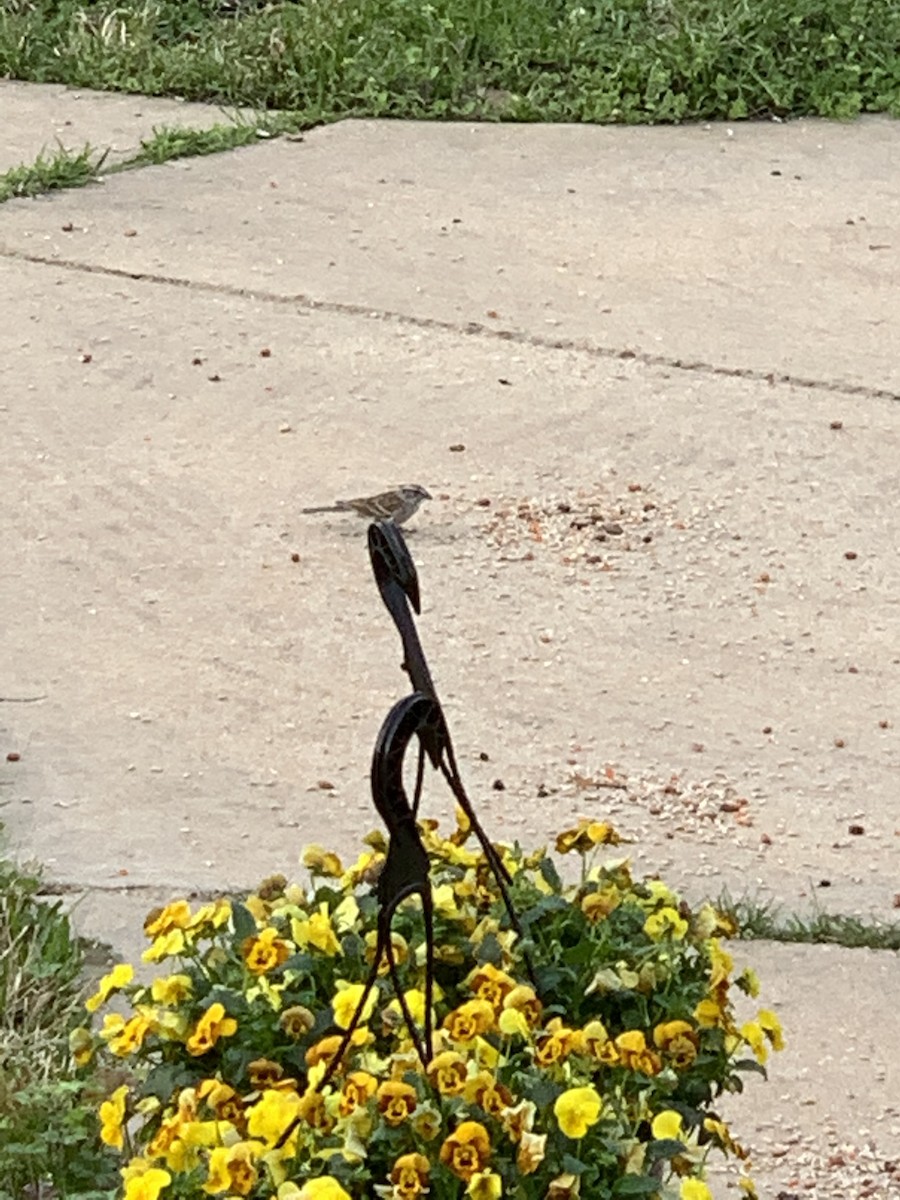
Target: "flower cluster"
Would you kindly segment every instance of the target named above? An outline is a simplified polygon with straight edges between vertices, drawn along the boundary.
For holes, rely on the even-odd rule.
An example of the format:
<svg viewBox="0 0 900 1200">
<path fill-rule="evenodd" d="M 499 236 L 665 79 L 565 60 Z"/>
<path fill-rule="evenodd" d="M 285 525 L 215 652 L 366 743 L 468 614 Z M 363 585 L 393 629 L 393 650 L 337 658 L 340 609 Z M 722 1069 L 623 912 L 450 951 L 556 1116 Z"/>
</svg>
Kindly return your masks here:
<svg viewBox="0 0 900 1200">
<path fill-rule="evenodd" d="M 100 1107 L 101 1138 L 121 1159 L 123 1200 L 204 1200 L 209 1197 L 291 1200 L 459 1200 L 603 1198 L 624 1193 L 670 1200 L 708 1200 L 703 1168 L 711 1151 L 747 1157 L 712 1107 L 719 1093 L 741 1090 L 741 1071 L 759 1068 L 782 1041 L 777 1017 L 765 1009 L 740 1026 L 735 1018 L 733 987 L 754 998 L 759 986 L 750 970 L 736 976 L 724 941 L 736 931 L 710 904 L 693 911 L 660 881 L 635 882 L 626 859 L 596 862 L 597 848 L 618 841 L 610 826 L 587 822 L 558 836 L 557 850 L 582 856 L 580 881 L 566 886 L 548 854 L 499 846 L 522 935 L 513 931 L 481 849 L 472 849 L 466 821 L 445 838 L 434 821 L 420 824 L 431 862 L 435 934 L 433 1039 L 424 1063 L 417 1054 L 427 1013 L 421 901 L 411 897 L 396 912 L 391 942 L 404 1004 L 383 962 L 368 997 L 363 986 L 375 965 L 378 907 L 372 886 L 385 859 L 385 840 L 373 833 L 358 861 L 346 869 L 335 854 L 313 846 L 303 856 L 313 878 L 309 889 L 271 877 L 251 896 L 192 907 L 180 900 L 148 916 L 145 961 L 167 967 L 150 985 L 136 983 L 131 966 L 115 966 L 86 1005 L 92 1014 L 108 1008 L 99 1026 L 76 1030 L 71 1046 L 78 1062 L 113 1061 L 120 1084 Z M 404 1009 L 419 1027 L 415 1039 L 407 1027 Z M 357 1018 L 339 1064 L 334 1057 Z"/>
</svg>

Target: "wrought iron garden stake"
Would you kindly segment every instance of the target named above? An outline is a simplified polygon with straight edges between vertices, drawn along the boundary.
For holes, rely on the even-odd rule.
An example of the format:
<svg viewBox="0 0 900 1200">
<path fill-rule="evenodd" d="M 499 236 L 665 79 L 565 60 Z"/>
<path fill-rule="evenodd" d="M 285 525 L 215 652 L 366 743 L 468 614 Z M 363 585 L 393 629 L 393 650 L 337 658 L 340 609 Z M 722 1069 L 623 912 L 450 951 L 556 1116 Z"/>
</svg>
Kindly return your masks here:
<svg viewBox="0 0 900 1200">
<path fill-rule="evenodd" d="M 443 775 L 480 843 L 503 900 L 513 928 L 521 935 L 522 930 L 508 894 L 510 875 L 477 818 L 460 777 L 450 735 L 411 612 L 421 612 L 417 572 L 400 529 L 390 521 L 371 524 L 368 533 L 370 559 L 380 594 L 399 632 L 404 652 L 403 666 L 415 690 L 392 707 L 379 732 L 372 760 L 371 781 L 373 801 L 390 834 L 386 858 L 377 886 L 379 908 L 375 956 L 356 1009 L 316 1089 L 321 1091 L 338 1069 L 359 1024 L 369 995 L 376 982 L 382 959 L 386 959 L 396 995 L 415 1050 L 426 1069 L 431 1060 L 434 957 L 433 914 L 428 855 L 418 830 L 417 819 L 424 778 L 424 756 Z M 412 894 L 421 896 L 426 948 L 424 1030 L 421 1038 L 406 1001 L 393 953 L 390 924 L 399 905 Z M 403 762 L 412 738 L 419 739 L 419 756 L 412 804 L 403 786 Z M 299 1123 L 299 1116 L 292 1121 L 276 1145 L 282 1146 Z M 526 967 L 533 978 L 530 962 L 525 956 Z"/>
<path fill-rule="evenodd" d="M 438 704 L 442 735 L 440 741 L 425 742 L 425 746 L 434 767 L 441 772 L 470 823 L 496 881 L 513 928 L 521 935 L 522 930 L 508 894 L 509 874 L 478 819 L 466 792 L 460 776 L 450 736 L 409 606 L 418 614 L 420 610 L 420 596 L 416 569 L 400 529 L 390 522 L 378 522 L 371 525 L 368 532 L 370 558 L 375 578 L 384 602 L 399 632 L 404 652 L 404 666 L 415 689 L 433 698 Z"/>
</svg>

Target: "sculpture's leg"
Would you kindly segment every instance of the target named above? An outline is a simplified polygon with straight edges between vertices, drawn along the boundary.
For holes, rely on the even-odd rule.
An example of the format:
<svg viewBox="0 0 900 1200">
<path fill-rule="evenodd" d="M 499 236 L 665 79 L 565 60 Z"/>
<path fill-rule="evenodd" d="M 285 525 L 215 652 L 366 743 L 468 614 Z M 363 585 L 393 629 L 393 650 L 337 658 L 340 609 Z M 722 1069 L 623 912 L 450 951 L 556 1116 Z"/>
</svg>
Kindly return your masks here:
<svg viewBox="0 0 900 1200">
<path fill-rule="evenodd" d="M 397 905 L 390 908 L 388 915 L 388 934 L 386 942 L 386 953 L 391 980 L 400 1006 L 403 1017 L 423 1068 L 427 1068 L 432 1056 L 429 1007 L 431 988 L 431 979 L 426 965 L 426 1001 L 425 1028 L 426 1040 L 424 1045 L 419 1035 L 416 1025 L 408 1006 L 397 969 L 390 937 L 390 922 Z M 430 922 L 426 920 L 426 964 L 430 960 L 432 949 L 432 937 L 430 929 Z M 426 888 L 418 894 L 422 896 L 423 910 L 430 907 L 430 897 Z"/>
<path fill-rule="evenodd" d="M 426 1070 L 433 1056 L 433 1026 L 434 954 L 433 904 L 430 888 L 422 893 L 423 918 L 426 938 L 426 969 L 424 1030 L 427 1058 L 424 1062 Z"/>
<path fill-rule="evenodd" d="M 441 760 L 440 769 L 451 790 L 467 817 L 480 843 L 486 859 L 495 879 L 511 924 L 519 936 L 524 935 L 511 900 L 507 885 L 511 882 L 511 878 L 497 852 L 477 818 L 459 775 L 453 750 L 448 735 L 445 745 L 445 759 Z M 537 986 L 531 957 L 526 953 L 523 958 L 528 975 L 536 991 Z"/>
<path fill-rule="evenodd" d="M 362 995 L 348 1027 L 344 1032 L 337 1050 L 331 1059 L 322 1078 L 316 1085 L 315 1089 L 318 1093 L 328 1084 L 341 1063 L 355 1031 L 359 1024 L 369 995 L 376 982 L 379 967 L 384 950 L 379 929 L 379 938 L 373 963 L 366 981 Z M 286 1142 L 300 1122 L 300 1116 L 294 1118 L 279 1138 L 275 1145 L 276 1149 L 281 1148 Z"/>
</svg>

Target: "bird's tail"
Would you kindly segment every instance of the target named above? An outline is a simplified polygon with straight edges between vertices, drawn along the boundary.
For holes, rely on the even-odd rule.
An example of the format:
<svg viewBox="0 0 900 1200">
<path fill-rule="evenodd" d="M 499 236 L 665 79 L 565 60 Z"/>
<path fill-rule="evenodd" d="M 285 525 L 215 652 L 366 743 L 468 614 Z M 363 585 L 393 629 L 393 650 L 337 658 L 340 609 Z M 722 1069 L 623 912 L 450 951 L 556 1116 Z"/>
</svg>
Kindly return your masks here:
<svg viewBox="0 0 900 1200">
<path fill-rule="evenodd" d="M 341 511 L 340 506 L 334 505 L 325 506 L 308 507 L 300 509 L 302 514 L 314 514 L 336 512 Z"/>
</svg>

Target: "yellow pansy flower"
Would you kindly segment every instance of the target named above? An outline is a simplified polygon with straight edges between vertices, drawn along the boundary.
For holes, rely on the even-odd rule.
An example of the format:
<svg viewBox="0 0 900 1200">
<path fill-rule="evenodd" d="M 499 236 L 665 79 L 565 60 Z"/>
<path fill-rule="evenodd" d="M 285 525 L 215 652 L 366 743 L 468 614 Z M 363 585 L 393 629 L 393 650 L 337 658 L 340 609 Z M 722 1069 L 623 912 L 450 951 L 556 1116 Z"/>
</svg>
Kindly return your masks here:
<svg viewBox="0 0 900 1200">
<path fill-rule="evenodd" d="M 535 1172 L 545 1158 L 547 1135 L 538 1135 L 528 1131 L 523 1131 L 518 1146 L 516 1158 L 516 1166 L 523 1176 Z"/>
<path fill-rule="evenodd" d="M 339 980 L 337 984 L 337 990 L 332 1000 L 332 1006 L 335 1022 L 341 1030 L 348 1028 L 356 1012 L 366 987 L 359 983 L 349 983 Z M 361 1017 L 362 1021 L 367 1021 L 374 1010 L 377 1000 L 377 994 L 375 989 L 370 989 Z"/>
<path fill-rule="evenodd" d="M 512 1008 L 506 1008 L 500 1013 L 497 1024 L 500 1031 L 505 1037 L 519 1036 L 526 1040 L 530 1039 L 532 1031 L 523 1012 Z"/>
<path fill-rule="evenodd" d="M 560 1018 L 554 1017 L 548 1023 L 545 1029 L 537 1035 L 535 1054 L 535 1059 L 540 1066 L 549 1067 L 561 1062 L 571 1053 L 577 1049 L 579 1039 L 576 1031 L 562 1025 Z"/>
<path fill-rule="evenodd" d="M 124 1121 L 128 1091 L 128 1085 L 122 1085 L 113 1092 L 109 1099 L 100 1104 L 99 1114 L 101 1125 L 100 1137 L 104 1144 L 120 1150 L 124 1147 Z"/>
<path fill-rule="evenodd" d="M 83 1027 L 77 1027 L 70 1032 L 68 1040 L 70 1051 L 78 1067 L 87 1065 L 92 1059 L 94 1052 L 94 1042 L 90 1031 Z"/>
<path fill-rule="evenodd" d="M 315 1023 L 315 1017 L 309 1009 L 300 1005 L 296 1005 L 282 1011 L 279 1021 L 280 1028 L 293 1039 L 298 1040 L 304 1036 L 310 1031 Z"/>
<path fill-rule="evenodd" d="M 580 1044 L 580 1050 L 594 1058 L 600 1058 L 600 1052 L 610 1039 L 610 1035 L 606 1031 L 606 1027 L 602 1021 L 589 1021 L 584 1027 L 578 1040 Z"/>
<path fill-rule="evenodd" d="M 133 1175 L 125 1181 L 124 1200 L 159 1200 L 160 1192 L 172 1182 L 172 1177 L 168 1171 L 155 1167 L 151 1167 L 141 1174 Z"/>
<path fill-rule="evenodd" d="M 420 1153 L 408 1153 L 397 1158 L 393 1166 L 389 1177 L 394 1189 L 392 1195 L 398 1200 L 416 1200 L 429 1190 L 428 1186 L 430 1167 L 428 1159 Z"/>
<path fill-rule="evenodd" d="M 558 853 L 565 854 L 573 851 L 583 854 L 596 845 L 619 845 L 622 839 L 611 825 L 582 819 L 576 828 L 563 831 L 557 836 L 555 845 Z"/>
<path fill-rule="evenodd" d="M 170 976 L 158 978 L 152 981 L 151 994 L 153 1000 L 157 1003 L 171 1007 L 176 1006 L 192 995 L 192 982 L 189 976 L 182 974 L 175 974 Z"/>
<path fill-rule="evenodd" d="M 359 917 L 359 906 L 354 894 L 349 894 L 342 899 L 335 909 L 332 915 L 332 922 L 335 930 L 339 933 L 346 933 L 354 928 Z"/>
<path fill-rule="evenodd" d="M 757 1015 L 757 1022 L 775 1051 L 780 1051 L 784 1049 L 784 1042 L 782 1026 L 777 1016 L 770 1010 L 760 1010 Z"/>
<path fill-rule="evenodd" d="M 658 1024 L 653 1031 L 654 1044 L 662 1051 L 677 1069 L 686 1069 L 695 1061 L 699 1042 L 699 1038 L 689 1023 L 681 1020 L 675 1020 Z"/>
<path fill-rule="evenodd" d="M 295 1091 L 269 1089 L 264 1091 L 260 1100 L 247 1110 L 247 1131 L 251 1137 L 263 1141 L 269 1148 L 274 1147 L 281 1137 L 300 1112 L 301 1099 Z"/>
<path fill-rule="evenodd" d="M 730 973 L 733 968 L 733 958 L 727 951 L 723 950 L 718 939 L 711 938 L 708 944 L 708 950 L 711 966 L 709 987 L 712 991 L 728 983 Z"/>
<path fill-rule="evenodd" d="M 666 906 L 659 909 L 648 916 L 644 924 L 643 929 L 646 935 L 655 941 L 670 937 L 677 942 L 683 940 L 689 929 L 689 923 L 678 912 L 675 908 Z"/>
<path fill-rule="evenodd" d="M 107 1041 L 110 1051 L 120 1057 L 126 1057 L 136 1052 L 153 1026 L 153 1022 L 146 1012 L 140 1012 L 127 1021 L 115 1013 L 113 1021 L 104 1020 L 104 1027 L 100 1034 Z"/>
<path fill-rule="evenodd" d="M 588 893 L 582 898 L 580 906 L 585 916 L 590 923 L 594 924 L 605 918 L 619 906 L 622 898 L 619 889 L 613 884 L 608 884 L 598 890 Z"/>
<path fill-rule="evenodd" d="M 85 1001 L 85 1008 L 91 1013 L 95 1012 L 101 1005 L 105 1003 L 111 994 L 125 986 L 132 981 L 134 973 L 132 965 L 126 963 L 116 964 L 111 972 L 101 978 L 96 992 Z"/>
<path fill-rule="evenodd" d="M 765 1035 L 760 1025 L 755 1021 L 750 1021 L 741 1026 L 740 1031 L 741 1036 L 750 1047 L 759 1063 L 764 1065 L 768 1057 L 768 1049 Z"/>
<path fill-rule="evenodd" d="M 185 949 L 187 943 L 183 931 L 179 928 L 174 928 L 157 937 L 149 948 L 142 953 L 142 960 L 146 962 L 159 962 L 166 958 L 179 956 Z"/>
<path fill-rule="evenodd" d="M 224 1006 L 217 1001 L 209 1007 L 199 1020 L 193 1034 L 187 1039 L 186 1046 L 189 1054 L 196 1057 L 205 1054 L 215 1045 L 219 1038 L 232 1036 L 237 1031 L 237 1020 L 226 1016 Z"/>
<path fill-rule="evenodd" d="M 182 899 L 173 902 L 163 907 L 152 910 L 144 920 L 144 932 L 150 940 L 155 939 L 176 929 L 184 929 L 189 926 L 191 919 L 191 913 L 190 906 L 186 900 Z"/>
<path fill-rule="evenodd" d="M 306 1182 L 296 1195 L 289 1194 L 283 1196 L 279 1188 L 279 1200 L 351 1200 L 350 1196 L 333 1177 L 321 1177 Z"/>
<path fill-rule="evenodd" d="M 746 994 L 752 998 L 756 998 L 759 994 L 760 988 L 760 982 L 757 973 L 751 967 L 745 967 L 735 981 L 738 987 Z"/>
<path fill-rule="evenodd" d="M 198 1086 L 196 1092 L 198 1099 L 205 1100 L 208 1105 L 215 1113 L 218 1120 L 227 1121 L 234 1124 L 243 1120 L 244 1104 L 241 1098 L 233 1088 L 223 1082 L 213 1079 L 202 1081 Z"/>
<path fill-rule="evenodd" d="M 517 983 L 505 972 L 501 971 L 490 963 L 485 963 L 478 966 L 469 976 L 466 982 L 476 997 L 487 1002 L 497 1011 L 502 1007 L 506 996 L 513 990 Z"/>
<path fill-rule="evenodd" d="M 417 1108 L 410 1121 L 411 1126 L 417 1137 L 426 1142 L 434 1140 L 441 1131 L 441 1115 L 428 1105 L 426 1104 Z"/>
<path fill-rule="evenodd" d="M 241 950 L 248 969 L 256 975 L 262 975 L 281 965 L 291 954 L 291 945 L 278 936 L 278 931 L 273 927 L 269 926 L 262 929 L 257 936 L 247 938 L 242 942 Z"/>
<path fill-rule="evenodd" d="M 412 1114 L 416 1107 L 418 1099 L 415 1089 L 410 1085 L 400 1081 L 389 1080 L 382 1083 L 378 1088 L 376 1093 L 379 1111 L 388 1125 L 397 1126 L 401 1124 Z"/>
<path fill-rule="evenodd" d="M 503 1192 L 502 1179 L 498 1174 L 488 1171 L 475 1173 L 469 1183 L 465 1194 L 476 1200 L 499 1200 Z"/>
<path fill-rule="evenodd" d="M 554 1104 L 554 1112 L 562 1132 L 571 1139 L 580 1139 L 600 1118 L 603 1107 L 602 1099 L 593 1086 L 587 1086 L 569 1089 L 558 1096 Z"/>
<path fill-rule="evenodd" d="M 657 1140 L 680 1140 L 682 1136 L 682 1126 L 683 1122 L 681 1114 L 673 1110 L 663 1110 L 654 1117 L 651 1126 L 652 1136 Z"/>
<path fill-rule="evenodd" d="M 354 1071 L 349 1074 L 344 1082 L 338 1106 L 338 1114 L 342 1117 L 346 1117 L 355 1112 L 358 1107 L 365 1105 L 370 1098 L 377 1092 L 378 1082 L 374 1076 L 364 1071 Z"/>
<path fill-rule="evenodd" d="M 477 1104 L 481 1109 L 498 1120 L 502 1112 L 513 1105 L 514 1098 L 507 1088 L 489 1071 L 481 1071 L 466 1081 L 463 1095 L 467 1102 Z"/>
<path fill-rule="evenodd" d="M 462 1094 L 467 1078 L 467 1069 L 466 1060 L 458 1053 L 454 1051 L 445 1051 L 435 1056 L 428 1065 L 427 1071 L 428 1079 L 441 1095 L 448 1096 L 454 1096 Z"/>
<path fill-rule="evenodd" d="M 230 901 L 223 897 L 201 906 L 191 917 L 187 928 L 196 935 L 208 927 L 213 930 L 221 928 L 230 919 L 232 910 Z"/>
<path fill-rule="evenodd" d="M 681 1200 L 713 1200 L 712 1194 L 709 1188 L 703 1181 L 692 1178 L 686 1178 L 681 1180 L 679 1196 Z"/>
<path fill-rule="evenodd" d="M 291 922 L 292 937 L 298 946 L 304 949 L 312 947 L 331 957 L 341 954 L 341 946 L 332 926 L 327 904 L 323 902 L 317 912 L 304 919 L 293 918 Z"/>
<path fill-rule="evenodd" d="M 328 850 L 317 844 L 311 844 L 304 848 L 302 855 L 302 863 L 312 874 L 336 878 L 342 875 L 344 869 L 337 854 Z"/>
<path fill-rule="evenodd" d="M 452 1040 L 460 1042 L 467 1042 L 488 1031 L 494 1026 L 495 1020 L 493 1007 L 485 1001 L 477 999 L 463 1003 L 445 1017 L 443 1025 Z"/>
<path fill-rule="evenodd" d="M 731 1028 L 731 1022 L 724 1003 L 714 996 L 708 996 L 697 1004 L 693 1013 L 693 1017 L 701 1028 L 710 1028 L 717 1027 L 727 1030 Z"/>
<path fill-rule="evenodd" d="M 525 1132 L 532 1132 L 536 1113 L 536 1107 L 533 1101 L 523 1100 L 516 1105 L 508 1109 L 501 1114 L 501 1123 L 510 1140 L 515 1143 L 520 1142 Z"/>
<path fill-rule="evenodd" d="M 238 1142 L 228 1146 L 220 1146 L 213 1149 L 210 1155 L 207 1180 L 202 1186 L 204 1192 L 215 1195 L 225 1192 L 242 1196 L 247 1196 L 255 1185 L 258 1175 L 254 1162 L 259 1155 L 262 1148 L 259 1142 Z"/>
<path fill-rule="evenodd" d="M 482 1124 L 472 1121 L 464 1121 L 457 1128 L 444 1142 L 440 1150 L 440 1161 L 467 1183 L 479 1172 L 484 1171 L 490 1158 L 491 1148 L 488 1132 Z"/>
<path fill-rule="evenodd" d="M 540 1023 L 543 1011 L 543 1005 L 530 985 L 519 984 L 514 987 L 503 997 L 503 1008 L 505 1012 L 511 1010 L 521 1013 L 524 1017 L 529 1027 L 533 1029 Z"/>
<path fill-rule="evenodd" d="M 619 1061 L 627 1068 L 647 1075 L 657 1075 L 663 1067 L 659 1054 L 647 1047 L 643 1032 L 636 1030 L 622 1032 L 615 1040 L 615 1047 L 618 1052 Z"/>
<path fill-rule="evenodd" d="M 308 1067 L 312 1068 L 321 1063 L 327 1063 L 334 1058 L 343 1040 L 343 1035 L 330 1035 L 311 1045 L 306 1051 L 304 1058 Z M 350 1040 L 350 1047 L 361 1046 L 371 1039 L 367 1026 L 360 1026 L 353 1033 Z"/>
</svg>

